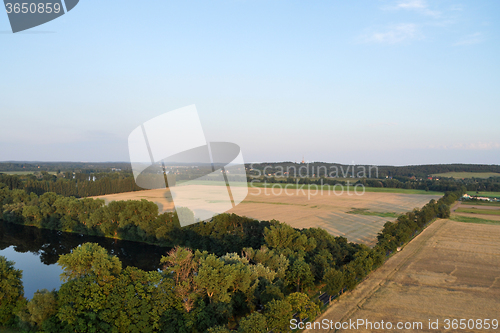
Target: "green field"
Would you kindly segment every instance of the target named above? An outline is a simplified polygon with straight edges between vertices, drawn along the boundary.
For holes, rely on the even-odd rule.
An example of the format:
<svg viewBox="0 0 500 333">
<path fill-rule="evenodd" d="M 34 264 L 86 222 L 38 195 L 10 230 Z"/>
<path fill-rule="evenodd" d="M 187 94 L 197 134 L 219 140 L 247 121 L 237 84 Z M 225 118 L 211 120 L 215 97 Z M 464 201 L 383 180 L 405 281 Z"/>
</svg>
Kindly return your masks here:
<svg viewBox="0 0 500 333">
<path fill-rule="evenodd" d="M 353 208 L 352 210 L 347 212 L 349 214 L 353 214 L 371 216 L 388 217 L 392 218 L 396 218 L 401 214 L 398 214 L 394 212 L 383 212 L 369 211 L 368 209 L 364 208 Z"/>
<path fill-rule="evenodd" d="M 459 208 L 454 212 L 461 213 L 475 214 L 488 215 L 500 215 L 500 210 L 488 209 L 467 208 L 466 208 Z"/>
<path fill-rule="evenodd" d="M 273 188 L 273 187 L 277 190 L 285 187 L 290 190 L 300 189 L 307 190 L 319 190 L 323 189 L 325 191 L 329 189 L 333 191 L 341 192 L 342 186 L 338 184 L 335 188 L 333 185 L 326 185 L 320 186 L 312 184 L 309 185 L 295 184 L 269 183 L 251 183 L 247 184 L 251 187 L 264 188 Z M 365 192 L 393 193 L 410 194 L 437 195 L 445 195 L 441 192 L 430 191 L 411 189 L 391 188 L 369 187 L 365 187 Z M 343 186 L 344 190 L 345 191 L 349 190 L 350 192 L 354 192 L 354 186 Z M 361 192 L 363 190 L 361 186 L 357 186 L 356 191 Z"/>
<path fill-rule="evenodd" d="M 474 191 L 469 191 L 466 193 L 472 196 L 488 197 L 493 198 L 500 198 L 500 192 L 481 192 L 477 193 Z"/>
<path fill-rule="evenodd" d="M 492 202 L 476 200 L 477 201 L 473 201 L 465 200 L 467 201 L 462 201 L 462 206 L 500 206 L 500 202 Z"/>
<path fill-rule="evenodd" d="M 485 224 L 500 225 L 500 221 L 489 220 L 480 218 L 470 217 L 464 216 L 460 216 L 452 214 L 450 218 L 449 219 L 454 221 L 461 222 L 470 223 Z"/>
<path fill-rule="evenodd" d="M 448 173 L 444 173 L 432 174 L 433 177 L 437 177 L 456 178 L 460 179 L 465 178 L 482 178 L 486 179 L 492 177 L 500 177 L 500 173 L 490 172 L 446 172 Z"/>
<path fill-rule="evenodd" d="M 266 183 L 254 182 L 248 184 L 249 187 L 260 188 L 273 188 L 278 191 L 280 189 L 295 190 L 309 190 L 328 191 L 328 189 L 340 193 L 343 187 L 345 192 L 349 191 L 350 193 L 354 193 L 355 187 L 351 185 L 350 186 L 332 185 L 298 184 L 294 183 Z M 369 192 L 411 194 L 434 195 L 442 196 L 445 194 L 441 192 L 412 189 L 392 188 L 370 187 L 365 187 L 365 192 Z M 192 181 L 189 181 L 189 185 L 197 185 L 226 186 L 224 182 L 215 182 L 204 180 L 196 180 Z M 233 182 L 230 186 L 245 186 L 245 182 Z M 175 185 L 184 187 L 187 181 L 180 181 Z M 363 191 L 363 187 L 359 186 L 355 189 L 359 193 Z"/>
</svg>

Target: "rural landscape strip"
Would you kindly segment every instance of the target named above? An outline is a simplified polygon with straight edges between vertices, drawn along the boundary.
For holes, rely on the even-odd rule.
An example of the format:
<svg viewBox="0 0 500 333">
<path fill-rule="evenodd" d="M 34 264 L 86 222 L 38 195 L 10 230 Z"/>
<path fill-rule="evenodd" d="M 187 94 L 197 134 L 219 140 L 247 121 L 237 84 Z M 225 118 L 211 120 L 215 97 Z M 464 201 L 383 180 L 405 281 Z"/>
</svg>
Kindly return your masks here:
<svg viewBox="0 0 500 333">
<path fill-rule="evenodd" d="M 158 214 L 158 207 L 153 203 L 143 200 L 139 201 L 111 202 L 106 206 L 102 200 L 69 198 L 48 192 L 38 197 L 33 194 L 28 195 L 24 190 L 10 190 L 4 187 L 1 192 L 4 204 L 2 208 L 3 218 L 9 222 L 57 229 L 63 227 L 75 232 L 88 233 L 110 237 L 121 235 L 136 241 L 173 239 L 210 245 L 209 252 L 192 253 L 202 262 L 195 283 L 206 292 L 208 304 L 215 300 L 223 301 L 232 295 L 229 290 L 216 293 L 202 279 L 205 270 L 212 271 L 217 265 L 221 265 L 220 270 L 229 270 L 221 275 L 227 280 L 239 262 L 251 272 L 255 264 L 275 265 L 258 258 L 268 250 L 275 259 L 278 254 L 291 265 L 277 271 L 288 285 L 285 299 L 266 304 L 265 311 L 270 316 L 258 318 L 272 329 L 284 330 L 289 324 L 286 313 L 274 317 L 278 310 L 289 307 L 291 312 L 305 301 L 304 287 L 315 289 L 314 282 L 325 280 L 327 293 L 333 297 L 342 290 L 352 290 L 373 270 L 383 263 L 386 255 L 393 253 L 417 234 L 436 216 L 447 217 L 450 213 L 450 206 L 461 194 L 448 192 L 438 201 L 432 200 L 421 209 L 400 215 L 395 223 L 387 222 L 379 236 L 379 241 L 373 249 L 348 242 L 341 237 L 334 237 L 319 229 L 308 229 L 298 230 L 276 221 L 260 222 L 232 215 L 222 214 L 209 223 L 203 223 L 183 228 L 175 227 L 176 215 L 171 213 Z M 347 250 L 349 259 L 336 269 L 328 266 L 313 268 L 318 264 L 311 260 L 323 252 L 315 252 L 316 246 L 323 247 L 329 244 L 337 249 L 330 254 L 338 256 Z M 239 253 L 253 234 L 259 239 L 254 248 L 245 248 L 246 257 L 226 257 L 233 252 Z M 310 303 L 306 312 L 300 314 L 299 318 L 314 318 L 319 310 L 314 303 Z M 240 233 L 246 229 L 241 235 L 241 246 L 234 248 L 234 232 Z M 203 239 L 209 230 L 216 232 L 208 244 Z M 175 265 L 174 258 L 182 248 L 178 248 L 170 254 Z M 258 273 L 267 275 L 272 282 L 276 273 Z M 183 301 L 185 309 L 189 309 L 194 305 Z M 347 258 L 340 257 L 332 261 L 338 263 Z M 178 286 L 181 299 L 184 287 Z M 91 251 L 101 252 L 106 250 L 88 248 Z M 250 312 L 248 320 L 258 315 Z M 71 277 L 67 283 L 75 283 L 80 280 L 73 281 Z M 222 227 L 224 234 L 215 231 Z M 60 291 L 67 290 L 64 283 Z M 296 281 L 293 274 L 300 274 Z M 309 273 L 302 275 L 306 267 Z M 207 279 L 217 281 L 216 276 Z M 70 273 L 76 268 L 68 267 Z M 246 322 L 245 316 L 239 325 Z M 263 245 L 269 247 L 256 250 Z M 336 281 L 335 276 L 342 279 Z"/>
<path fill-rule="evenodd" d="M 415 237 L 399 252 L 393 255 L 380 267 L 374 271 L 353 290 L 349 293 L 345 293 L 332 303 L 322 315 L 318 317 L 315 321 L 319 321 L 326 319 L 336 322 L 344 322 L 353 317 L 354 313 L 362 307 L 364 303 L 393 277 L 406 264 L 424 247 L 426 243 L 446 222 L 446 220 L 440 219 L 431 224 Z M 304 333 L 311 333 L 315 330 L 309 330 L 305 329 Z"/>
</svg>

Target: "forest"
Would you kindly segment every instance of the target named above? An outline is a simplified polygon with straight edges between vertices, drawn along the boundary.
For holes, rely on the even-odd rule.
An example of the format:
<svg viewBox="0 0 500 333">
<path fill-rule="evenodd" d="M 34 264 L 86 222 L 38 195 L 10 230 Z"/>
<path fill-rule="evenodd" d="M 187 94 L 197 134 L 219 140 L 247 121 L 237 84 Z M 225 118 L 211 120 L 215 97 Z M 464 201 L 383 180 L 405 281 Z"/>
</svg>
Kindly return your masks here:
<svg viewBox="0 0 500 333">
<path fill-rule="evenodd" d="M 460 197 L 461 191 L 447 193 L 439 201 L 432 200 L 423 207 L 399 216 L 396 222 L 387 222 L 379 234 L 376 246 L 372 248 L 348 242 L 344 237 L 336 237 L 319 228 L 296 229 L 277 221 L 259 221 L 231 214 L 221 214 L 209 222 L 201 222 L 181 229 L 175 212 L 159 214 L 156 204 L 145 201 L 119 201 L 105 205 L 103 200 L 68 197 L 49 192 L 40 195 L 0 183 L 0 212 L 2 220 L 12 223 L 77 233 L 145 242 L 167 247 L 159 265 L 163 270 L 147 272 L 135 267 L 122 268 L 121 261 L 96 244 L 86 243 L 74 248 L 71 253 L 60 256 L 58 262 L 64 270 L 64 283 L 58 291 L 41 290 L 29 301 L 24 298 L 21 280 L 22 272 L 16 270 L 15 264 L 0 257 L 0 275 L 2 281 L 0 311 L 0 325 L 14 325 L 26 331 L 53 332 L 243 332 L 288 332 L 290 318 L 310 320 L 319 314 L 322 305 L 316 296 L 320 290 L 326 291 L 330 298 L 353 288 L 401 246 L 421 231 L 435 218 L 447 218 L 450 213 L 450 205 Z"/>
<path fill-rule="evenodd" d="M 368 187 L 411 189 L 440 192 L 455 191 L 461 190 L 466 191 L 481 191 L 500 192 L 500 177 L 491 177 L 486 179 L 480 178 L 458 179 L 451 178 L 431 179 L 417 179 L 405 177 L 395 177 L 391 178 L 378 179 L 370 178 L 354 178 L 348 182 L 353 186 L 360 184 Z M 303 178 L 262 176 L 257 178 L 248 177 L 248 181 L 264 183 L 277 183 L 331 185 L 333 186 L 339 184 L 345 186 L 347 185 L 347 180 L 343 179 L 319 177 L 321 178 Z"/>
</svg>

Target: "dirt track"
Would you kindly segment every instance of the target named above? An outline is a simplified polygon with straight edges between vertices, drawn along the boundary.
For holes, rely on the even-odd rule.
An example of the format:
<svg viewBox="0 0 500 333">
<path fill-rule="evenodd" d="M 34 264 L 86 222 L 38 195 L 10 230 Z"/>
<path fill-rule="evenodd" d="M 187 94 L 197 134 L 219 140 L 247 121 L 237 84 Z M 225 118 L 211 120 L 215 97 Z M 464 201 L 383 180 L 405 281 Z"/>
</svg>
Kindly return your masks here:
<svg viewBox="0 0 500 333">
<path fill-rule="evenodd" d="M 372 322 L 389 321 L 393 323 L 410 321 L 423 323 L 423 330 L 394 330 L 401 332 L 443 332 L 445 318 L 455 319 L 500 319 L 500 227 L 489 225 L 461 223 L 448 220 L 438 220 L 408 244 L 403 250 L 392 257 L 380 268 L 374 272 L 353 291 L 341 296 L 317 321 L 326 319 L 338 322 L 361 319 L 366 319 Z M 428 330 L 428 320 L 439 320 L 439 330 Z M 355 332 L 369 332 L 377 330 L 359 329 Z M 467 330 L 461 332 L 486 332 L 483 330 Z M 336 332 L 336 330 L 320 330 L 324 332 Z M 306 332 L 320 332 L 319 330 L 306 330 Z"/>
</svg>

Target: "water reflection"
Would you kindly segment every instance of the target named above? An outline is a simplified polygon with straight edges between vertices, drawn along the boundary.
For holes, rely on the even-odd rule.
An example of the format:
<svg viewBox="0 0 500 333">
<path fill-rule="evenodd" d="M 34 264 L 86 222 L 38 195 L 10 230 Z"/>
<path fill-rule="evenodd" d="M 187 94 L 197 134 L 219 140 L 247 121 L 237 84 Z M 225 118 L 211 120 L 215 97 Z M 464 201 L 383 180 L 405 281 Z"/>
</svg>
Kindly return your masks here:
<svg viewBox="0 0 500 333">
<path fill-rule="evenodd" d="M 15 268 L 23 269 L 23 280 L 26 298 L 31 298 L 36 289 L 50 289 L 60 287 L 59 276 L 61 269 L 56 263 L 60 255 L 69 253 L 75 247 L 86 242 L 94 242 L 107 249 L 109 253 L 115 255 L 122 261 L 123 267 L 134 266 L 147 271 L 160 269 L 160 258 L 171 249 L 136 242 L 126 241 L 68 233 L 12 224 L 0 221 L 0 255 L 16 262 Z"/>
</svg>

